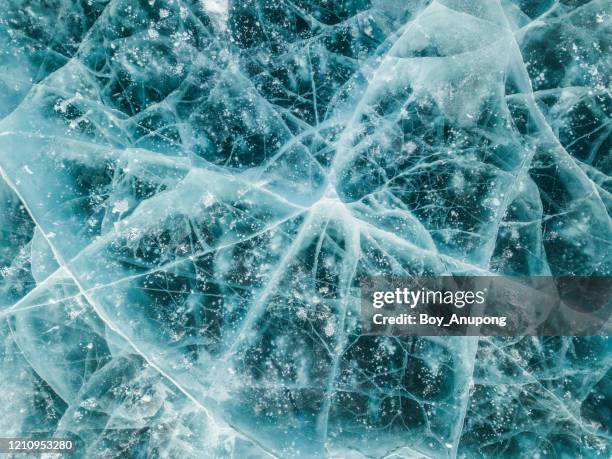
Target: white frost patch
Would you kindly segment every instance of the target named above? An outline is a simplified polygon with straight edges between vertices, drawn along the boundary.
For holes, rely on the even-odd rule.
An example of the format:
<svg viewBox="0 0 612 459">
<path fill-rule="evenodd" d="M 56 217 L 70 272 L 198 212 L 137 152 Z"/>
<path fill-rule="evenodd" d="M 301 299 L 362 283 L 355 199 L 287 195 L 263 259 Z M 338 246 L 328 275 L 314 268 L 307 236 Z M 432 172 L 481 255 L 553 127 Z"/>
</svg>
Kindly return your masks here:
<svg viewBox="0 0 612 459">
<path fill-rule="evenodd" d="M 335 331 L 335 325 L 333 321 L 331 320 L 329 320 L 326 324 L 324 330 L 325 335 L 329 337 L 330 336 L 334 335 Z"/>
<path fill-rule="evenodd" d="M 463 174 L 459 171 L 455 171 L 451 180 L 451 184 L 453 188 L 453 189 L 459 191 L 464 190 L 465 186 L 465 178 Z"/>
<path fill-rule="evenodd" d="M 403 151 L 404 152 L 409 155 L 413 153 L 417 149 L 417 145 L 416 143 L 412 141 L 409 141 L 404 144 L 402 149 Z"/>
<path fill-rule="evenodd" d="M 206 192 L 202 198 L 202 202 L 205 207 L 209 207 L 216 202 L 215 198 L 210 192 Z"/>
<path fill-rule="evenodd" d="M 65 113 L 69 104 L 69 101 L 67 100 L 60 100 L 55 104 L 54 109 L 54 110 L 61 113 Z"/>
<path fill-rule="evenodd" d="M 126 199 L 122 199 L 124 200 L 116 201 L 113 206 L 112 213 L 122 213 L 127 211 L 129 207 L 129 203 Z"/>
<path fill-rule="evenodd" d="M 214 14 L 218 14 L 227 15 L 228 11 L 228 4 L 227 0 L 203 0 L 202 3 L 205 10 L 209 13 Z"/>
<path fill-rule="evenodd" d="M 133 241 L 138 240 L 140 237 L 140 230 L 137 228 L 130 228 L 127 236 L 128 240 Z"/>
<path fill-rule="evenodd" d="M 30 169 L 28 165 L 24 165 L 26 166 L 23 166 L 24 171 L 30 175 L 33 175 L 34 174 L 32 170 Z"/>
<path fill-rule="evenodd" d="M 206 12 L 217 24 L 220 29 L 225 29 L 228 16 L 229 5 L 228 4 L 228 0 L 202 0 L 202 4 L 203 8 Z"/>
</svg>

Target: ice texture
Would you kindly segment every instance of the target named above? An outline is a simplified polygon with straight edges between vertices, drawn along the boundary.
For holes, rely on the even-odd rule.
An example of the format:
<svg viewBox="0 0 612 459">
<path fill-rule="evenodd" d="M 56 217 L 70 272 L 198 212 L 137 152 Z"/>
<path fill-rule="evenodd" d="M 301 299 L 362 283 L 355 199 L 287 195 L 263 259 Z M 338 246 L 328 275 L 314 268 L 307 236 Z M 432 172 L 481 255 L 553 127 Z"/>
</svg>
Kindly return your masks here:
<svg viewBox="0 0 612 459">
<path fill-rule="evenodd" d="M 78 458 L 546 458 L 603 458 L 612 456 L 612 358 L 610 338 L 421 338 L 360 336 L 359 281 L 365 275 L 499 274 L 516 275 L 611 275 L 612 156 L 610 152 L 612 4 L 609 0 L 264 0 L 0 0 L 0 436 L 49 436 L 78 438 Z"/>
</svg>

